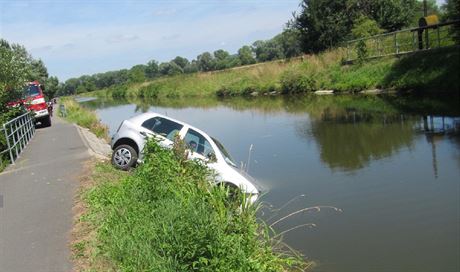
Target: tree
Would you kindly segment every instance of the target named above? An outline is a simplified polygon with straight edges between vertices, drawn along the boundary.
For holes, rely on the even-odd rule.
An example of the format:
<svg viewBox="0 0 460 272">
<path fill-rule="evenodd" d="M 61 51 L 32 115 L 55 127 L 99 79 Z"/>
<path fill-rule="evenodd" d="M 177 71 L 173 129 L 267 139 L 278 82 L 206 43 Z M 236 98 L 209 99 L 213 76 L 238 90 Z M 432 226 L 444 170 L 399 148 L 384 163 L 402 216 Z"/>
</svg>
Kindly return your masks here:
<svg viewBox="0 0 460 272">
<path fill-rule="evenodd" d="M 385 30 L 380 29 L 378 24 L 376 21 L 369 18 L 365 16 L 361 15 L 354 21 L 352 30 L 351 31 L 352 34 L 355 39 L 367 37 L 379 34 L 383 32 Z"/>
<path fill-rule="evenodd" d="M 238 50 L 238 57 L 242 65 L 247 65 L 256 63 L 256 61 L 253 55 L 253 53 L 250 46 L 245 45 Z"/>
<path fill-rule="evenodd" d="M 158 75 L 159 71 L 159 66 L 157 61 L 156 60 L 152 60 L 148 62 L 145 69 L 145 73 L 146 77 L 152 79 L 156 77 Z"/>
<path fill-rule="evenodd" d="M 362 15 L 378 23 L 378 27 L 388 31 L 394 31 L 410 25 L 415 12 L 416 0 L 339 0 L 302 0 L 300 13 L 294 15 L 294 19 L 290 22 L 290 26 L 298 30 L 300 34 L 303 52 L 317 52 L 335 46 L 350 37 L 354 21 Z"/>
<path fill-rule="evenodd" d="M 184 73 L 194 73 L 199 71 L 198 65 L 196 60 L 192 60 L 184 69 Z"/>
<path fill-rule="evenodd" d="M 183 57 L 178 56 L 176 57 L 171 61 L 174 62 L 176 64 L 183 70 L 189 63 L 188 59 Z"/>
<path fill-rule="evenodd" d="M 294 27 L 300 32 L 303 50 L 307 52 L 311 51 L 316 52 L 334 46 L 345 39 L 351 28 L 352 24 L 352 16 L 350 13 L 350 8 L 346 1 L 326 0 L 303 0 L 301 6 L 301 13 L 295 17 Z"/>
<path fill-rule="evenodd" d="M 404 27 L 408 27 L 412 21 L 415 13 L 417 0 L 374 0 L 372 9 L 367 15 L 377 21 L 380 27 L 388 31 L 395 31 L 400 29 Z"/>
<path fill-rule="evenodd" d="M 41 83 L 45 83 L 49 76 L 48 72 L 46 67 L 41 59 L 37 60 L 33 60 L 31 61 L 29 70 L 28 75 L 28 80 L 31 81 L 37 80 Z"/>
<path fill-rule="evenodd" d="M 213 56 L 214 54 L 215 64 L 215 68 L 216 70 L 220 70 L 225 69 L 230 67 L 230 60 L 231 62 L 230 54 L 226 51 L 222 49 L 220 49 L 215 51 L 214 50 Z"/>
<path fill-rule="evenodd" d="M 45 88 L 44 93 L 48 98 L 49 99 L 54 98 L 59 88 L 59 81 L 57 77 L 53 76 L 51 76 L 44 82 Z"/>
<path fill-rule="evenodd" d="M 169 62 L 161 63 L 159 67 L 160 73 L 163 75 L 170 76 L 177 75 L 183 73 L 183 69 L 178 65 L 174 62 L 173 61 Z"/>
<path fill-rule="evenodd" d="M 201 71 L 211 71 L 215 69 L 215 61 L 212 55 L 208 52 L 205 52 L 198 56 L 197 57 L 197 61 L 198 69 Z"/>
<path fill-rule="evenodd" d="M 273 40 L 263 41 L 259 40 L 259 41 L 254 42 L 252 47 L 254 52 L 255 52 L 256 58 L 258 62 L 270 61 L 272 60 L 284 58 L 284 55 L 282 46 L 277 41 L 272 39 Z"/>
<path fill-rule="evenodd" d="M 289 58 L 301 55 L 302 53 L 302 48 L 300 32 L 297 29 L 293 28 L 287 28 L 280 34 L 279 34 L 272 39 L 275 43 L 280 45 L 283 51 L 283 53 L 284 57 Z"/>
<path fill-rule="evenodd" d="M 445 19 L 447 21 L 460 20 L 460 1 L 458 0 L 446 0 L 445 4 L 442 7 L 443 12 L 444 14 L 443 19 Z"/>
<path fill-rule="evenodd" d="M 129 72 L 129 81 L 132 82 L 141 82 L 145 81 L 146 78 L 145 75 L 146 66 L 144 65 L 136 65 L 132 67 Z"/>
<path fill-rule="evenodd" d="M 460 0 L 447 0 L 445 4 L 444 4 L 442 8 L 444 11 L 444 15 L 443 19 L 447 21 L 459 20 L 460 18 Z M 457 27 L 452 28 L 452 33 L 457 44 L 459 44 L 460 42 L 460 26 L 459 28 L 457 24 Z"/>
</svg>

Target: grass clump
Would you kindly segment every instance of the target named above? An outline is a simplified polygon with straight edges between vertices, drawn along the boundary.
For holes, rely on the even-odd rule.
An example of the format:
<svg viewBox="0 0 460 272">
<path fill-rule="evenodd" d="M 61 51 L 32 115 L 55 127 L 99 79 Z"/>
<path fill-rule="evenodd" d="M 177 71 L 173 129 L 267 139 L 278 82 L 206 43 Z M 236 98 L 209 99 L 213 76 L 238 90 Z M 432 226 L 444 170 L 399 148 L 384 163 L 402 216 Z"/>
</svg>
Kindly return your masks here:
<svg viewBox="0 0 460 272">
<path fill-rule="evenodd" d="M 180 159 L 173 151 L 159 147 L 154 141 L 149 141 L 145 151 L 145 163 L 139 166 L 131 175 L 116 182 L 106 180 L 87 192 L 84 197 L 89 207 L 86 217 L 95 228 L 99 254 L 107 258 L 118 271 L 285 271 L 302 270 L 310 265 L 297 257 L 287 256 L 274 248 L 280 244 L 270 239 L 268 229 L 259 223 L 256 218 L 257 206 L 244 204 L 244 196 L 231 201 L 225 188 L 211 185 L 209 169 L 202 163 Z M 84 245 L 78 244 L 78 252 L 82 252 Z"/>
<path fill-rule="evenodd" d="M 90 110 L 83 107 L 72 98 L 61 98 L 61 104 L 65 106 L 66 111 L 67 115 L 65 117 L 68 121 L 73 122 L 83 127 L 88 128 L 92 132 L 98 137 L 101 138 L 108 139 L 108 127 L 100 123 L 95 112 Z"/>
</svg>

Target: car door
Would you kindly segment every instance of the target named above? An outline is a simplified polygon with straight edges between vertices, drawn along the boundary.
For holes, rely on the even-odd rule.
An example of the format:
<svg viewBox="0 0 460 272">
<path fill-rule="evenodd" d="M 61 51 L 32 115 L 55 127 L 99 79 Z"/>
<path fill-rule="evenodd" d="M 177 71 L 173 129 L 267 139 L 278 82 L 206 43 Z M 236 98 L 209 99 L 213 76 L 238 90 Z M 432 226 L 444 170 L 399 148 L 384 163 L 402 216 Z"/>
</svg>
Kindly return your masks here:
<svg viewBox="0 0 460 272">
<path fill-rule="evenodd" d="M 169 119 L 158 116 L 145 120 L 142 124 L 140 134 L 146 137 L 154 137 L 158 139 L 160 145 L 171 148 L 176 134 L 180 134 L 180 132 L 183 128 L 183 125 Z"/>
</svg>

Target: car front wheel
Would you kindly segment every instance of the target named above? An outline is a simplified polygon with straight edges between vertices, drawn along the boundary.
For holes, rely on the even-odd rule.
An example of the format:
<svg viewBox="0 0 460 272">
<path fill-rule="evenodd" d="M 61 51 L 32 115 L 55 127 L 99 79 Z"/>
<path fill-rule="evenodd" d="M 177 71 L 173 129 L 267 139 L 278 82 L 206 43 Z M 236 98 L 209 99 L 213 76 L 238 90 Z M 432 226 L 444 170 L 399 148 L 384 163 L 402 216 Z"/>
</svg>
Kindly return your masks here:
<svg viewBox="0 0 460 272">
<path fill-rule="evenodd" d="M 134 148 L 128 145 L 120 145 L 114 149 L 112 156 L 112 164 L 117 168 L 126 171 L 133 167 L 137 161 L 138 155 Z"/>
</svg>

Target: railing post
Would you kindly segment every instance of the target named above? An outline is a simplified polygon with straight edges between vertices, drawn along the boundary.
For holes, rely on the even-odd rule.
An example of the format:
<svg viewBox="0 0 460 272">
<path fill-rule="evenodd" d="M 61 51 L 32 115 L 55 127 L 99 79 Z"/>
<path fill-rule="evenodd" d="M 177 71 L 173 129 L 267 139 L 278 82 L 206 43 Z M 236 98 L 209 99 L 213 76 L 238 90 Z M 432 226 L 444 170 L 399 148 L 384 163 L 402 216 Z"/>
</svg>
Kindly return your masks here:
<svg viewBox="0 0 460 272">
<path fill-rule="evenodd" d="M 395 53 L 398 54 L 399 52 L 399 50 L 397 44 L 397 34 L 395 31 L 394 36 L 394 43 Z"/>
<path fill-rule="evenodd" d="M 437 33 L 438 47 L 441 47 L 440 38 L 440 27 L 437 27 Z"/>
<path fill-rule="evenodd" d="M 7 125 L 3 124 L 3 128 L 4 130 L 5 136 L 7 143 L 7 147 L 9 152 L 11 163 L 14 164 L 14 159 L 10 143 L 9 138 L 9 137 L 6 126 Z"/>
</svg>

